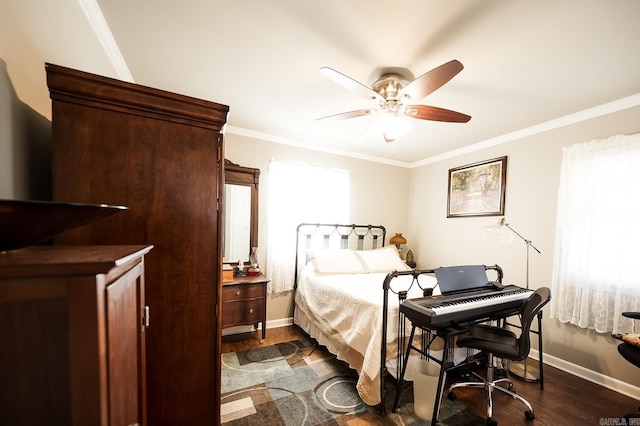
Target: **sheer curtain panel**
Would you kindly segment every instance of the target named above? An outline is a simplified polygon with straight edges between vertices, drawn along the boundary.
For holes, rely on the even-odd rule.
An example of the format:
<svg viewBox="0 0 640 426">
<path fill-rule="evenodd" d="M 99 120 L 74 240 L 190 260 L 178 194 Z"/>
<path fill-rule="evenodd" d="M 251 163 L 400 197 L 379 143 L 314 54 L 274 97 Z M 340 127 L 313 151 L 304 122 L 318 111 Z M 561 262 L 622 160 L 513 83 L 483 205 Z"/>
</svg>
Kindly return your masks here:
<svg viewBox="0 0 640 426">
<path fill-rule="evenodd" d="M 302 222 L 319 223 L 347 223 L 349 219 L 350 185 L 348 171 L 309 166 L 296 163 L 272 161 L 269 168 L 267 225 L 268 231 L 267 266 L 267 276 L 271 279 L 268 292 L 281 292 L 293 290 L 294 281 L 296 226 Z"/>
<path fill-rule="evenodd" d="M 631 331 L 632 321 L 621 316 L 622 311 L 640 310 L 640 270 L 637 266 L 640 258 L 640 133 L 630 136 L 620 135 L 600 140 L 577 144 L 563 149 L 558 205 L 552 286 L 551 317 L 602 333 L 619 333 Z"/>
</svg>

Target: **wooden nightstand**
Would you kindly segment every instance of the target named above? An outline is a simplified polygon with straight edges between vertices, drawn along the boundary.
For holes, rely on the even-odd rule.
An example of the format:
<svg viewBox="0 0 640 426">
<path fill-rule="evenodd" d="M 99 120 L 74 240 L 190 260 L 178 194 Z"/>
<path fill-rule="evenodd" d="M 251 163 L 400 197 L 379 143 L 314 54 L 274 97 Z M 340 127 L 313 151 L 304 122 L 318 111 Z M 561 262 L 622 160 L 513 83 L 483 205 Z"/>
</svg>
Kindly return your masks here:
<svg viewBox="0 0 640 426">
<path fill-rule="evenodd" d="M 222 328 L 243 325 L 255 325 L 257 329 L 258 323 L 262 322 L 262 339 L 264 340 L 266 336 L 266 303 L 267 283 L 270 281 L 262 274 L 258 276 L 250 276 L 234 277 L 233 281 L 223 283 L 222 296 Z"/>
</svg>

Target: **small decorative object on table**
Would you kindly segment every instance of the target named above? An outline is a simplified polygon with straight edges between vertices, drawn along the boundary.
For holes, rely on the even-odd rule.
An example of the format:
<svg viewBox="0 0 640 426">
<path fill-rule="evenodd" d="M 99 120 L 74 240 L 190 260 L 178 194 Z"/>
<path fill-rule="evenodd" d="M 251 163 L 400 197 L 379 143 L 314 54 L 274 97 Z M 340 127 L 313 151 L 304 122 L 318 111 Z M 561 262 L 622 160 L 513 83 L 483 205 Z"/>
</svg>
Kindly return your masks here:
<svg viewBox="0 0 640 426">
<path fill-rule="evenodd" d="M 250 256 L 249 261 L 250 259 L 250 266 L 248 270 L 248 275 L 251 276 L 259 276 L 261 272 L 259 266 L 257 247 L 252 247 Z"/>
<path fill-rule="evenodd" d="M 246 272 L 244 268 L 244 263 L 242 260 L 238 260 L 237 268 L 235 272 L 235 275 L 238 276 L 245 276 L 246 274 Z"/>
<path fill-rule="evenodd" d="M 413 253 L 411 249 L 410 248 L 407 252 L 406 256 L 406 260 L 405 262 L 409 267 L 414 268 L 416 267 L 416 262 L 414 261 L 414 257 Z"/>
<path fill-rule="evenodd" d="M 234 274 L 234 269 L 232 265 L 228 264 L 223 264 L 223 269 L 222 282 L 230 282 L 233 280 Z"/>
</svg>

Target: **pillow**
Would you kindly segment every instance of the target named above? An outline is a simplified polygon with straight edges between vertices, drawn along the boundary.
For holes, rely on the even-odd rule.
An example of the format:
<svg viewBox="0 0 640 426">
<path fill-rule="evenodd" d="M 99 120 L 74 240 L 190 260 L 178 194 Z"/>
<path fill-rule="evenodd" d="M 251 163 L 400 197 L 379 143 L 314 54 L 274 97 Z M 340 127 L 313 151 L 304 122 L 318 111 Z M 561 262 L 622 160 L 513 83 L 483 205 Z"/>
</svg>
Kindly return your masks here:
<svg viewBox="0 0 640 426">
<path fill-rule="evenodd" d="M 369 272 L 382 272 L 403 271 L 408 271 L 412 269 L 400 259 L 397 249 L 393 244 L 389 246 L 377 249 L 356 251 L 355 252 Z"/>
<path fill-rule="evenodd" d="M 314 249 L 309 252 L 310 260 L 317 274 L 348 274 L 367 273 L 367 270 L 353 250 L 349 249 Z"/>
</svg>

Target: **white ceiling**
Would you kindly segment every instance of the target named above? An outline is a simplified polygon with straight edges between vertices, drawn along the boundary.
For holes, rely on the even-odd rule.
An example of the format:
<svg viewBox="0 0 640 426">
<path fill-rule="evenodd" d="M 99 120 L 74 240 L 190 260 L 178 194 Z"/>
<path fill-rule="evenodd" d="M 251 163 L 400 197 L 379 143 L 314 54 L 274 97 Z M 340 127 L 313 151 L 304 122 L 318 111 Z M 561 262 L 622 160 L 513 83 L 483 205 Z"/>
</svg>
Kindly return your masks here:
<svg viewBox="0 0 640 426">
<path fill-rule="evenodd" d="M 587 110 L 597 114 L 640 104 L 640 1 L 627 0 L 456 0 L 330 0 L 324 1 L 276 0 L 58 0 L 2 1 L 0 23 L 17 41 L 0 45 L 0 53 L 19 94 L 30 78 L 12 70 L 13 59 L 25 62 L 24 55 L 32 55 L 39 68 L 32 72 L 44 74 L 44 61 L 230 105 L 228 133 L 241 134 L 405 165 L 417 164 L 472 145 L 490 143 L 548 126 L 550 121 L 577 119 Z M 462 62 L 465 69 L 440 89 L 418 102 L 471 114 L 470 123 L 441 123 L 412 119 L 412 131 L 392 144 L 377 136 L 362 138 L 372 123 L 373 117 L 317 122 L 316 118 L 373 105 L 323 76 L 317 69 L 327 65 L 369 86 L 383 67 L 406 67 L 416 77 L 454 58 Z"/>
</svg>

